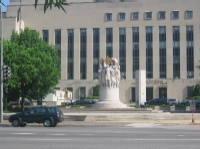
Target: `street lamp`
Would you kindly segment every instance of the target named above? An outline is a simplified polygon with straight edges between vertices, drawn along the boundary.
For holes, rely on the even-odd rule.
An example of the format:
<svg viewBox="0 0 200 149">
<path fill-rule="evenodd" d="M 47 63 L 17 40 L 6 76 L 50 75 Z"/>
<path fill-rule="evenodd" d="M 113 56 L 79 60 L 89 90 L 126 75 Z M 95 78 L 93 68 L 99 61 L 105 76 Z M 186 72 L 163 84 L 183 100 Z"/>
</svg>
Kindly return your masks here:
<svg viewBox="0 0 200 149">
<path fill-rule="evenodd" d="M 1 71 L 1 76 L 0 80 L 1 86 L 0 87 L 1 91 L 0 98 L 0 123 L 3 123 L 3 20 L 2 16 L 3 18 L 2 13 L 2 6 L 0 6 L 1 16 L 1 64 L 0 62 L 1 67 L 0 65 Z"/>
</svg>

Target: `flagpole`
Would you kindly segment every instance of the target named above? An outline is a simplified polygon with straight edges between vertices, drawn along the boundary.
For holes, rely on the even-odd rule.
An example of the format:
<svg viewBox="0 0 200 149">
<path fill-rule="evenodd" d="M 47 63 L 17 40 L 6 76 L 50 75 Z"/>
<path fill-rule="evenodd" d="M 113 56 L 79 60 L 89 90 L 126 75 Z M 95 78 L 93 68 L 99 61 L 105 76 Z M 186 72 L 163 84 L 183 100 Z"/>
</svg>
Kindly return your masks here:
<svg viewBox="0 0 200 149">
<path fill-rule="evenodd" d="M 19 11 L 20 15 L 19 17 L 20 21 L 19 19 L 20 22 L 19 23 L 19 35 L 21 32 L 21 0 L 20 1 L 20 13 Z"/>
</svg>

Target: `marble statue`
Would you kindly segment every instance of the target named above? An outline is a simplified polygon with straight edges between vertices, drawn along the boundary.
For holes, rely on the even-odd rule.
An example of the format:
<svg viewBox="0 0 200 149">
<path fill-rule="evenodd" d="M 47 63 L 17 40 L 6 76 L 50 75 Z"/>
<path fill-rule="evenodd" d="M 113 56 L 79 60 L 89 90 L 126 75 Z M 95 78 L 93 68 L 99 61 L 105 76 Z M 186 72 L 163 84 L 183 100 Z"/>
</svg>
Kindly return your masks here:
<svg viewBox="0 0 200 149">
<path fill-rule="evenodd" d="M 106 59 L 101 58 L 100 61 L 99 69 L 98 74 L 99 72 L 98 80 L 100 85 L 100 89 L 99 100 L 93 107 L 98 108 L 127 108 L 127 105 L 124 104 L 120 101 L 119 96 L 119 92 L 120 74 L 120 66 L 117 59 L 116 58 L 112 58 L 106 57 Z"/>
<path fill-rule="evenodd" d="M 113 87 L 119 88 L 120 76 L 120 67 L 118 63 L 118 60 L 115 58 L 111 58 L 111 59 L 107 57 L 105 60 L 102 58 L 100 59 L 99 76 L 99 81 L 100 85 L 104 86 Z"/>
</svg>

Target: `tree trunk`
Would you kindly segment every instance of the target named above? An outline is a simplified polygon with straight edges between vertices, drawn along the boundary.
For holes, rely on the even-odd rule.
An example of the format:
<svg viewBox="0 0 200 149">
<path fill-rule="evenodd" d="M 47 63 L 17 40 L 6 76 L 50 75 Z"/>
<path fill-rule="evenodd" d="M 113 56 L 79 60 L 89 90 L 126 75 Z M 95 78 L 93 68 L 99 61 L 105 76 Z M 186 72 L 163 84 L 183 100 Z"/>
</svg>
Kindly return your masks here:
<svg viewBox="0 0 200 149">
<path fill-rule="evenodd" d="M 24 110 L 24 97 L 22 97 L 21 101 L 22 99 L 22 102 L 21 105 L 22 103 L 21 108 L 21 112 L 25 111 Z"/>
</svg>

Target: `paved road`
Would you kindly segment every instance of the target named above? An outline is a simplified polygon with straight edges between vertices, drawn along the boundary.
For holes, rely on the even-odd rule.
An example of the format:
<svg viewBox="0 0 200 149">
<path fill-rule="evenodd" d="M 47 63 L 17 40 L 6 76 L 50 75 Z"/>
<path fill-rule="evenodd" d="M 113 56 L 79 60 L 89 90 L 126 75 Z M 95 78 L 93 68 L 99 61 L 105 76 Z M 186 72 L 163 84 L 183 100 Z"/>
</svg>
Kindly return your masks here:
<svg viewBox="0 0 200 149">
<path fill-rule="evenodd" d="M 153 126 L 146 128 L 145 124 L 138 124 L 139 128 L 135 126 L 113 127 L 87 127 L 58 127 L 54 128 L 32 127 L 19 128 L 7 127 L 0 127 L 0 149 L 28 149 L 57 149 L 55 148 L 64 149 L 103 149 L 129 149 L 133 148 L 138 149 L 178 149 L 176 148 L 186 149 L 190 148 L 195 149 L 200 149 L 200 127 L 196 125 L 186 126 L 188 125 L 174 126 Z"/>
</svg>

